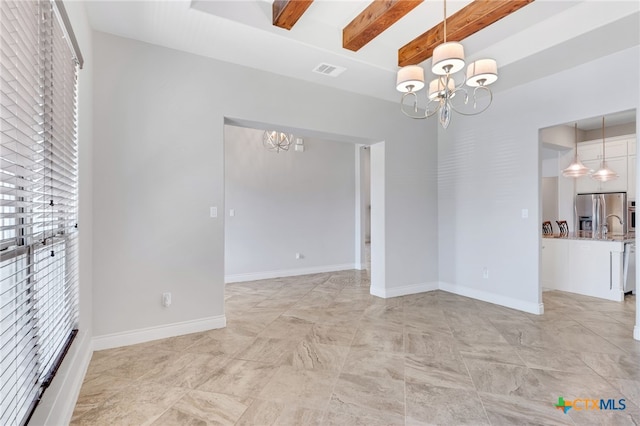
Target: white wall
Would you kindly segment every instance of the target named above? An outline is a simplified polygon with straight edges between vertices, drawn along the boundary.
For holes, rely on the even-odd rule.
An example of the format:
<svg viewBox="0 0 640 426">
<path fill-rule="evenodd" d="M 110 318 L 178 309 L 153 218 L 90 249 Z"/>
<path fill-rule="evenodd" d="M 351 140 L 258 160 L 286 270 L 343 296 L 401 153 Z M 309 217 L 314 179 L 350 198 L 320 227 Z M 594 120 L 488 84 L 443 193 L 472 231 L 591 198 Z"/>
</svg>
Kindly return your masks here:
<svg viewBox="0 0 640 426">
<path fill-rule="evenodd" d="M 447 131 L 440 131 L 438 152 L 439 170 L 438 200 L 440 232 L 440 276 L 446 289 L 509 305 L 532 312 L 539 312 L 541 300 L 538 283 L 540 216 L 539 210 L 540 194 L 539 129 L 575 120 L 638 107 L 639 48 L 635 47 L 557 74 L 496 94 L 491 108 L 479 116 L 462 118 L 456 117 Z M 604 86 L 596 87 L 592 82 L 609 73 L 611 63 L 617 63 L 616 79 L 625 90 L 613 92 Z M 529 209 L 529 218 L 521 218 L 521 209 Z M 482 273 L 484 267 L 489 268 L 489 279 L 484 279 Z"/>
<path fill-rule="evenodd" d="M 385 273 L 376 275 L 376 288 L 403 291 L 423 283 L 438 282 L 437 252 L 436 135 L 432 122 L 410 120 L 399 113 L 397 104 L 365 97 L 177 51 L 100 33 L 94 33 L 95 65 L 94 86 L 95 112 L 94 233 L 94 332 L 104 347 L 124 341 L 118 338 L 131 333 L 142 339 L 145 330 L 172 327 L 170 331 L 178 333 L 180 324 L 209 326 L 223 315 L 224 269 L 224 218 L 209 219 L 209 206 L 216 206 L 223 212 L 224 172 L 223 133 L 225 118 L 280 125 L 375 141 L 385 141 L 383 167 L 371 173 L 381 173 L 387 202 L 377 206 L 385 218 L 378 229 L 373 229 L 372 241 L 386 241 L 386 249 L 379 260 Z M 161 307 L 160 296 L 163 291 L 173 292 L 173 305 L 168 309 Z"/>
<path fill-rule="evenodd" d="M 355 233 L 355 144 L 304 137 L 304 152 L 295 152 L 292 146 L 289 151 L 277 153 L 266 150 L 263 146 L 263 130 L 225 125 L 224 137 L 225 147 L 225 281 L 230 282 L 335 270 L 353 269 L 355 257 L 354 237 Z M 295 253 L 302 253 L 302 259 L 295 259 Z M 236 214 L 231 218 L 229 212 L 232 208 Z"/>
<path fill-rule="evenodd" d="M 78 333 L 50 386 L 45 392 L 29 424 L 34 425 L 60 425 L 69 423 L 86 369 L 92 353 L 91 340 L 92 336 L 93 308 L 92 288 L 93 284 L 93 193 L 93 81 L 94 59 L 92 44 L 92 33 L 85 10 L 83 2 L 66 1 L 64 4 L 84 60 L 83 69 L 78 72 L 78 143 L 79 165 L 79 229 L 79 304 Z"/>
</svg>

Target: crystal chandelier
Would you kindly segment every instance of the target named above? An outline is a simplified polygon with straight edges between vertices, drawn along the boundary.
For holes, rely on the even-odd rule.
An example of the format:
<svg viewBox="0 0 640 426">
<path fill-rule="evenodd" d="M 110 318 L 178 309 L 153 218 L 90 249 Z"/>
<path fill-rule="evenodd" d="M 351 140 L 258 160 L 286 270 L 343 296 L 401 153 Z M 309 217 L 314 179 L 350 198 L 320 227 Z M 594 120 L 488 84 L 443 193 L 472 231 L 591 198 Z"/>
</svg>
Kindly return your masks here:
<svg viewBox="0 0 640 426">
<path fill-rule="evenodd" d="M 281 151 L 288 151 L 294 139 L 292 134 L 287 134 L 282 132 L 274 131 L 265 131 L 263 135 L 263 143 L 264 147 L 270 151 L 273 151 L 277 153 Z"/>
<path fill-rule="evenodd" d="M 458 76 L 454 79 L 453 75 L 463 69 L 465 65 L 463 44 L 456 42 L 447 42 L 446 15 L 446 0 L 444 0 L 444 42 L 434 49 L 432 61 L 432 71 L 437 77 L 429 83 L 427 101 L 424 114 L 419 112 L 417 91 L 421 90 L 425 85 L 423 68 L 417 65 L 411 65 L 401 68 L 397 74 L 397 90 L 403 93 L 401 100 L 401 111 L 410 118 L 423 119 L 434 115 L 439 112 L 439 122 L 445 130 L 450 123 L 452 110 L 464 115 L 476 115 L 486 110 L 490 105 L 493 98 L 491 90 L 487 87 L 498 79 L 496 60 L 490 59 L 480 59 L 468 65 L 466 75 Z M 407 97 L 413 100 L 412 110 L 407 111 Z M 452 99 L 457 96 L 463 100 L 454 105 Z M 473 100 L 472 108 L 469 103 L 470 94 Z M 474 89 L 469 93 L 464 85 Z M 481 94 L 487 95 L 483 100 Z M 461 82 L 456 85 L 456 79 Z"/>
<path fill-rule="evenodd" d="M 606 182 L 610 180 L 613 180 L 619 177 L 617 173 L 607 167 L 606 161 L 605 148 L 605 119 L 603 116 L 602 121 L 602 136 L 603 154 L 600 169 L 593 173 L 591 176 L 594 179 L 602 182 Z"/>
<path fill-rule="evenodd" d="M 562 172 L 562 176 L 569 178 L 577 178 L 582 177 L 588 174 L 590 170 L 579 160 L 578 155 L 578 142 L 577 123 L 574 124 L 575 144 L 575 154 L 574 161 L 566 168 Z"/>
</svg>

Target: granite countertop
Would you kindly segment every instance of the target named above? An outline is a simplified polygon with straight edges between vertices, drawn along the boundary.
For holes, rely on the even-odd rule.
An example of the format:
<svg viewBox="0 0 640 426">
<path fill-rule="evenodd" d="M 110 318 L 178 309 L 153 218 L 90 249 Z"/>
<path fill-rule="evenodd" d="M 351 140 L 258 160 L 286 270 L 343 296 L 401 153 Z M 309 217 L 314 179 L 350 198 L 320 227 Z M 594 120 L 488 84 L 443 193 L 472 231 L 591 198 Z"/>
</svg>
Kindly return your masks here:
<svg viewBox="0 0 640 426">
<path fill-rule="evenodd" d="M 556 234 L 558 233 L 543 235 L 543 238 L 554 238 L 565 239 L 580 240 L 603 241 L 613 241 L 627 243 L 631 242 L 635 242 L 635 232 L 629 232 L 626 234 L 615 234 L 611 233 L 607 234 L 604 238 L 600 236 L 593 236 L 593 233 L 588 231 L 579 231 L 576 233 L 570 233 L 566 235 Z"/>
</svg>

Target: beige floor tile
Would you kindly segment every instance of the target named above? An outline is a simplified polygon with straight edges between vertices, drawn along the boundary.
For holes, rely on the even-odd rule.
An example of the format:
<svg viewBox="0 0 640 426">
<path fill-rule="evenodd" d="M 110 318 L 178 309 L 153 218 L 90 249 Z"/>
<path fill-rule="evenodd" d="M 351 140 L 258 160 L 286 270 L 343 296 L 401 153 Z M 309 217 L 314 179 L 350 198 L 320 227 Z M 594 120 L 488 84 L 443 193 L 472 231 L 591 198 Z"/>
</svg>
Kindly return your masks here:
<svg viewBox="0 0 640 426">
<path fill-rule="evenodd" d="M 503 425 L 520 424 L 639 424 L 640 380 L 640 343 L 631 338 L 635 321 L 635 296 L 628 296 L 620 303 L 558 292 L 544 292 L 545 315 L 533 315 L 441 291 L 384 299 L 370 295 L 368 271 L 346 271 L 231 284 L 225 290 L 227 327 L 94 353 L 73 413 L 72 425 L 164 425 L 219 424 L 257 425 L 344 425 L 483 424 Z M 566 415 L 552 406 L 559 396 L 625 398 L 627 410 L 603 412 L 597 418 L 577 411 Z"/>
<path fill-rule="evenodd" d="M 169 407 L 180 399 L 187 391 L 186 389 L 169 387 L 146 382 L 141 382 L 131 386 L 127 387 L 108 398 L 99 406 L 86 412 L 75 419 L 72 424 L 79 425 L 147 425 L 152 423 L 166 411 Z"/>
<path fill-rule="evenodd" d="M 317 343 L 313 343 L 306 341 L 301 341 L 290 354 L 285 354 L 281 360 L 281 364 L 292 366 L 296 368 L 311 369 L 327 370 L 339 372 L 342 368 L 349 349 L 347 346 L 328 345 Z"/>
<path fill-rule="evenodd" d="M 241 333 L 229 332 L 224 335 L 218 334 L 213 336 L 209 336 L 205 339 L 201 339 L 183 350 L 183 352 L 207 354 L 215 356 L 232 356 L 245 349 L 254 341 L 254 337 L 243 335 Z"/>
<path fill-rule="evenodd" d="M 429 355 L 411 355 L 409 354 L 405 356 L 404 367 L 405 379 L 407 383 L 412 383 L 443 387 L 465 389 L 475 389 L 472 379 L 462 358 L 458 357 L 440 356 L 436 357 Z"/>
<path fill-rule="evenodd" d="M 232 360 L 227 364 L 216 374 L 198 387 L 198 390 L 210 392 L 218 392 L 237 396 L 256 397 L 268 383 L 276 372 L 278 367 L 253 361 L 237 360 Z"/>
<path fill-rule="evenodd" d="M 549 400 L 553 400 L 553 391 L 545 387 L 541 380 L 534 374 L 532 370 L 524 366 L 486 362 L 473 360 L 475 361 L 465 361 L 475 387 L 479 392 L 518 396 L 542 401 Z"/>
<path fill-rule="evenodd" d="M 366 349 L 353 348 L 349 353 L 343 368 L 343 371 L 351 374 L 364 376 L 388 378 L 398 380 L 404 380 L 404 355 L 399 353 L 375 351 Z"/>
<path fill-rule="evenodd" d="M 526 366 L 530 368 L 542 369 L 585 374 L 592 374 L 593 372 L 591 368 L 581 360 L 580 353 L 545 348 L 527 347 L 520 347 L 515 350 L 521 359 L 525 362 Z"/>
<path fill-rule="evenodd" d="M 335 414 L 344 414 L 358 418 L 371 418 L 377 421 L 382 420 L 391 424 L 401 421 L 405 413 L 404 394 L 404 381 L 383 378 L 352 375 L 343 373 L 336 384 L 329 406 L 328 411 Z"/>
<path fill-rule="evenodd" d="M 421 334 L 407 333 L 405 337 L 405 344 L 404 351 L 409 354 L 438 356 L 447 354 L 456 355 L 458 352 L 456 345 L 456 341 L 449 333 L 437 332 L 430 332 L 425 334 Z"/>
<path fill-rule="evenodd" d="M 281 316 L 268 325 L 259 335 L 259 337 L 277 339 L 302 340 L 306 334 L 310 332 L 313 325 L 310 321 L 292 316 Z"/>
<path fill-rule="evenodd" d="M 257 337 L 248 347 L 235 355 L 235 358 L 239 359 L 255 361 L 268 364 L 281 364 L 287 360 L 284 359 L 295 350 L 299 342 L 295 340 L 290 340 L 275 338 L 269 338 Z"/>
<path fill-rule="evenodd" d="M 525 363 L 518 353 L 515 346 L 507 344 L 500 344 L 488 345 L 484 344 L 470 345 L 456 342 L 456 346 L 463 358 L 471 361 L 475 360 L 496 363 L 509 364 L 525 366 Z"/>
<path fill-rule="evenodd" d="M 227 355 L 222 354 L 214 355 L 195 353 L 186 353 L 178 355 L 168 363 L 152 366 L 148 372 L 140 379 L 144 381 L 148 381 L 169 386 L 180 387 L 192 389 L 196 388 L 220 371 L 230 360 Z"/>
<path fill-rule="evenodd" d="M 323 344 L 343 346 L 350 346 L 357 329 L 357 325 L 339 324 L 314 324 L 309 332 L 304 339 L 309 342 Z"/>
<path fill-rule="evenodd" d="M 370 417 L 359 417 L 343 413 L 339 413 L 328 411 L 325 415 L 323 421 L 323 425 L 328 426 L 405 426 L 404 416 L 392 416 Z"/>
<path fill-rule="evenodd" d="M 123 390 L 125 387 L 133 385 L 136 382 L 130 379 L 124 379 L 103 374 L 90 377 L 86 377 L 81 388 L 80 393 L 78 397 L 73 415 L 74 419 L 92 409 L 96 408 L 101 405 L 104 401 L 112 396 L 119 391 Z"/>
<path fill-rule="evenodd" d="M 411 383 L 407 383 L 406 390 L 406 425 L 421 424 L 458 425 L 488 425 L 489 422 L 477 393 L 473 390 L 445 388 Z"/>
<path fill-rule="evenodd" d="M 277 425 L 287 426 L 291 425 L 300 426 L 309 426 L 322 425 L 323 423 L 324 412 L 319 410 L 315 410 L 297 406 L 287 405 L 278 418 L 275 423 Z"/>
<path fill-rule="evenodd" d="M 338 373 L 329 371 L 299 369 L 288 366 L 281 366 L 273 376 L 271 380 L 262 390 L 258 396 L 261 399 L 318 410 L 325 410 L 330 398 Z"/>
<path fill-rule="evenodd" d="M 388 352 L 395 352 L 402 353 L 404 346 L 404 335 L 402 331 L 393 331 L 376 328 L 370 329 L 372 328 L 363 329 L 359 328 L 356 332 L 352 343 L 352 347 L 362 349 L 374 350 Z"/>
<path fill-rule="evenodd" d="M 600 375 L 607 378 L 614 378 L 635 380 L 640 382 L 640 357 L 631 355 L 623 355 L 600 353 L 593 353 L 585 352 L 580 354 L 580 358 L 594 371 Z"/>
<path fill-rule="evenodd" d="M 234 425 L 253 401 L 249 398 L 244 398 L 223 394 L 199 391 L 190 391 L 152 424 L 157 426 L 174 425 Z"/>
<path fill-rule="evenodd" d="M 273 425 L 283 411 L 285 404 L 261 399 L 254 399 L 252 403 L 235 425 L 239 426 Z"/>
<path fill-rule="evenodd" d="M 98 374 L 107 374 L 112 376 L 130 379 L 138 379 L 148 372 L 152 366 L 165 365 L 171 360 L 176 357 L 176 352 L 144 347 L 146 348 L 136 349 L 129 351 L 119 351 L 107 356 L 99 358 L 96 362 L 92 362 L 90 366 L 90 373 L 92 376 Z"/>
<path fill-rule="evenodd" d="M 539 401 L 516 396 L 498 395 L 494 394 L 480 393 L 480 397 L 490 422 L 495 425 L 517 425 L 528 426 L 551 425 L 574 425 L 572 419 L 561 410 L 555 408 L 552 401 Z"/>
</svg>

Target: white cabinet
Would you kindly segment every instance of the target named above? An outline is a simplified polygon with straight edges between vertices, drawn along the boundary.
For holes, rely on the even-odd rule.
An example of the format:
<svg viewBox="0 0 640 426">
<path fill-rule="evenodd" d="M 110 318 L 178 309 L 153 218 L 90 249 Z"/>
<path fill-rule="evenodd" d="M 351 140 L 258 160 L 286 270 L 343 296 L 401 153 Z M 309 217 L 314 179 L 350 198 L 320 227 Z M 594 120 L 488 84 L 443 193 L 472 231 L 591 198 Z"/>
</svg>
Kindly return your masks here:
<svg viewBox="0 0 640 426">
<path fill-rule="evenodd" d="M 550 238 L 542 238 L 541 263 L 541 278 L 543 290 L 559 290 L 616 301 L 624 300 L 623 260 L 624 244 L 620 242 L 601 240 Z"/>
<path fill-rule="evenodd" d="M 609 192 L 628 192 L 635 194 L 635 184 L 632 192 L 629 189 L 629 179 L 630 174 L 635 175 L 635 161 L 632 168 L 628 158 L 628 153 L 631 152 L 635 155 L 635 138 L 623 137 L 604 142 L 606 143 L 605 151 L 607 167 L 617 173 L 619 177 L 614 180 L 606 182 L 600 182 L 592 179 L 588 176 L 580 178 L 576 180 L 576 193 Z M 590 169 L 590 173 L 597 171 L 601 166 L 602 156 L 602 140 L 578 143 L 578 155 L 583 164 Z"/>
<path fill-rule="evenodd" d="M 541 273 L 542 279 L 542 287 L 545 289 L 563 290 L 563 286 L 568 280 L 568 269 L 567 265 L 568 259 L 568 252 L 569 240 L 563 239 L 547 238 L 543 238 L 541 246 L 541 261 L 542 269 Z"/>
<path fill-rule="evenodd" d="M 617 173 L 619 177 L 616 179 L 606 182 L 600 183 L 600 187 L 602 192 L 618 192 L 616 191 L 626 192 L 628 188 L 627 187 L 627 157 L 607 158 L 606 163 L 607 163 L 607 167 Z"/>
<path fill-rule="evenodd" d="M 577 151 L 578 149 L 578 154 L 579 158 L 583 161 L 594 160 L 600 160 L 602 153 L 602 144 L 594 141 L 595 142 L 585 142 L 578 144 Z"/>
<path fill-rule="evenodd" d="M 603 147 L 602 140 L 583 142 L 578 144 L 578 155 L 581 160 L 587 160 L 602 159 L 603 155 Z M 624 139 L 607 141 L 605 139 L 605 154 L 607 159 L 616 157 L 627 156 L 628 148 L 627 138 Z"/>
</svg>

